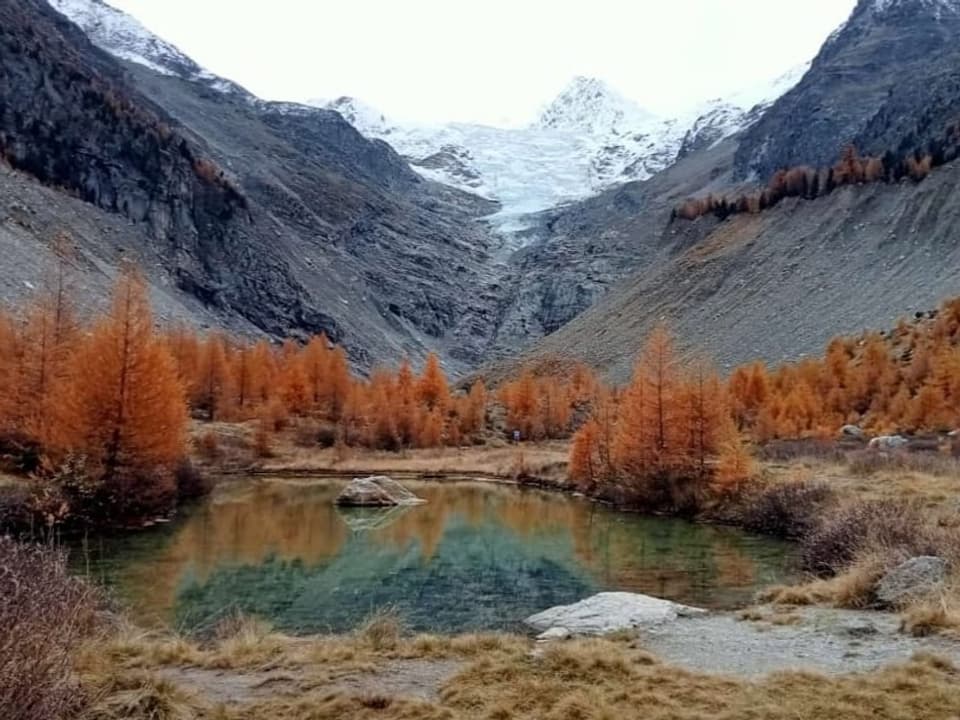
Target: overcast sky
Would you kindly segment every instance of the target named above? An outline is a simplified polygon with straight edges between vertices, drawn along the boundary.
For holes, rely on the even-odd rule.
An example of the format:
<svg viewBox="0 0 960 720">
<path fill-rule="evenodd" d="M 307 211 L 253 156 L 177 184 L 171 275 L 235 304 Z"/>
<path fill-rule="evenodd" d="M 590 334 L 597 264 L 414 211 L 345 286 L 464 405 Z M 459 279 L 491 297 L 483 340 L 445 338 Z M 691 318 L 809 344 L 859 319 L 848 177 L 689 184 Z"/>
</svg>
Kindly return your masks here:
<svg viewBox="0 0 960 720">
<path fill-rule="evenodd" d="M 109 0 L 214 72 L 237 81 L 264 98 L 291 100 L 352 95 L 399 120 L 434 122 L 453 120 L 500 125 L 525 124 L 575 75 L 596 76 L 656 113 L 668 114 L 688 109 L 697 103 L 762 83 L 813 57 L 826 37 L 849 16 L 856 0 L 852 0 L 461 0 Z"/>
</svg>

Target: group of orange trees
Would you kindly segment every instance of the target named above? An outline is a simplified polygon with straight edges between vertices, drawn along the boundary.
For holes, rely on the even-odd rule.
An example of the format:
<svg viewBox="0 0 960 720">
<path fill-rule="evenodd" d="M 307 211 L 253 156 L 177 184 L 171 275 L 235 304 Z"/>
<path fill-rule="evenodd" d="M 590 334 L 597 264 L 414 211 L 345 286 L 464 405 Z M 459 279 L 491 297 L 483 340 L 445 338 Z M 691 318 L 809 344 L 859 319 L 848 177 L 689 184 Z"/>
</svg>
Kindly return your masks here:
<svg viewBox="0 0 960 720">
<path fill-rule="evenodd" d="M 406 360 L 396 370 L 376 369 L 366 378 L 352 374 L 345 352 L 318 335 L 305 343 L 248 342 L 219 333 L 202 335 L 182 327 L 156 329 L 145 283 L 135 270 L 119 277 L 109 309 L 88 323 L 80 320 L 70 299 L 61 269 L 57 277 L 25 309 L 0 315 L 0 460 L 6 468 L 56 480 L 48 506 L 94 505 L 96 515 L 149 515 L 176 503 L 179 475 L 184 471 L 189 417 L 213 421 L 257 423 L 259 442 L 292 423 L 314 432 L 314 442 L 392 450 L 483 442 L 493 414 L 520 431 L 524 440 L 569 436 L 575 404 L 585 402 L 594 382 L 591 373 L 580 371 L 572 382 L 560 384 L 526 373 L 516 381 L 504 384 L 493 399 L 481 380 L 464 390 L 452 390 L 436 356 L 429 356 L 418 374 Z"/>
<path fill-rule="evenodd" d="M 775 206 L 786 197 L 813 199 L 828 195 L 841 186 L 880 182 L 895 183 L 907 178 L 919 182 L 926 178 L 933 168 L 957 158 L 957 138 L 953 127 L 946 140 L 934 143 L 922 152 L 910 153 L 900 157 L 888 152 L 882 156 L 860 156 L 853 146 L 846 147 L 836 165 L 819 168 L 800 166 L 778 170 L 770 179 L 766 187 L 753 191 L 731 196 L 711 194 L 704 197 L 687 199 L 673 210 L 671 219 L 693 220 L 710 213 L 721 219 L 737 214 L 755 214 Z"/>
<path fill-rule="evenodd" d="M 522 440 L 572 437 L 570 477 L 589 489 L 642 485 L 645 493 L 656 494 L 664 483 L 692 482 L 728 488 L 750 473 L 743 437 L 761 442 L 773 439 L 834 435 L 843 424 L 854 423 L 875 432 L 953 429 L 960 425 L 960 299 L 915 323 L 901 323 L 893 332 L 832 341 L 822 359 L 810 359 L 769 370 L 761 362 L 739 368 L 725 381 L 704 362 L 683 360 L 664 326 L 654 330 L 640 354 L 631 383 L 623 388 L 607 387 L 582 365 L 540 376 L 528 371 L 490 393 L 479 379 L 468 388 L 452 389 L 435 355 L 417 372 L 405 361 L 396 370 L 376 369 L 367 378 L 352 374 L 345 352 L 318 335 L 305 343 L 246 342 L 220 333 L 202 335 L 184 328 L 156 329 L 145 284 L 135 271 L 119 278 L 109 310 L 89 322 L 79 321 L 60 276 L 23 311 L 0 316 L 0 460 L 41 476 L 61 477 L 60 485 L 104 513 L 119 512 L 136 495 L 136 511 L 146 513 L 176 501 L 178 472 L 186 453 L 188 418 L 255 422 L 260 438 L 291 424 L 312 429 L 315 442 L 391 450 L 484 442 L 493 432 L 519 433 Z"/>
<path fill-rule="evenodd" d="M 824 356 L 782 365 L 771 373 L 761 362 L 738 368 L 729 379 L 729 392 L 733 415 L 739 427 L 761 442 L 776 438 L 833 437 L 842 425 L 850 423 L 875 433 L 902 432 L 915 433 L 952 431 L 960 427 L 960 299 L 954 299 L 912 323 L 901 321 L 893 330 L 883 333 L 869 332 L 857 337 L 833 339 L 827 347 Z"/>
</svg>

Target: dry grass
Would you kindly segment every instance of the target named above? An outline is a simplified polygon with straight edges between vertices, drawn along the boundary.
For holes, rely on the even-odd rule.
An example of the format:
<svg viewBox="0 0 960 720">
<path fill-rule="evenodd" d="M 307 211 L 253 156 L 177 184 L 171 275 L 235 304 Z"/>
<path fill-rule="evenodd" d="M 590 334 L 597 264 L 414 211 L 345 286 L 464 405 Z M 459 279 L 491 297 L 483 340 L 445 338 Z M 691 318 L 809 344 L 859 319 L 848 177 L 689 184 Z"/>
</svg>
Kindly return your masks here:
<svg viewBox="0 0 960 720">
<path fill-rule="evenodd" d="M 901 631 L 920 637 L 936 634 L 941 634 L 960 639 L 960 591 L 955 582 L 942 591 L 931 596 L 911 602 L 901 613 Z"/>
<path fill-rule="evenodd" d="M 345 453 L 334 448 L 319 449 L 299 447 L 288 438 L 278 438 L 274 446 L 275 457 L 260 464 L 258 470 L 265 473 L 277 474 L 324 471 L 360 474 L 395 473 L 477 476 L 507 479 L 514 479 L 520 466 L 529 474 L 548 479 L 565 479 L 569 444 L 561 441 L 512 445 L 409 450 L 398 453 L 349 448 Z"/>
<path fill-rule="evenodd" d="M 960 492 L 960 465 L 955 473 L 936 471 L 877 466 L 868 474 L 857 474 L 847 463 L 815 458 L 800 458 L 788 462 L 767 464 L 763 470 L 768 479 L 774 481 L 806 481 L 823 483 L 841 496 L 867 500 L 912 502 L 932 511 L 953 511 Z M 950 459 L 952 468 L 957 462 Z"/>
<path fill-rule="evenodd" d="M 960 710 L 960 695 L 950 686 L 958 677 L 955 669 L 937 658 L 918 658 L 907 665 L 867 676 L 830 678 L 808 673 L 783 673 L 752 683 L 689 672 L 655 662 L 648 654 L 601 639 L 554 646 L 541 656 L 477 663 L 449 683 L 442 695 L 443 705 L 454 709 L 456 718 L 501 718 L 513 720 L 612 720 L 622 718 L 799 718 L 945 718 Z"/>
<path fill-rule="evenodd" d="M 658 662 L 629 638 L 577 640 L 536 649 L 527 639 L 506 636 L 402 637 L 390 649 L 361 632 L 348 637 L 293 639 L 274 635 L 261 628 L 237 631 L 250 636 L 238 645 L 223 637 L 207 648 L 183 642 L 177 653 L 170 653 L 170 641 L 141 635 L 133 646 L 127 637 L 125 654 L 102 650 L 85 666 L 86 680 L 100 692 L 100 702 L 83 720 L 328 720 L 344 718 L 391 720 L 590 720 L 710 718 L 793 718 L 862 720 L 881 718 L 942 719 L 960 714 L 960 694 L 955 690 L 960 674 L 947 660 L 921 655 L 906 664 L 867 675 L 832 678 L 804 672 L 775 674 L 761 681 L 744 681 L 690 672 Z M 208 666 L 229 654 L 231 667 L 243 668 L 248 675 L 264 657 L 291 670 L 286 677 L 298 678 L 296 690 L 223 705 L 193 694 L 163 678 L 163 666 Z M 433 702 L 396 696 L 384 691 L 344 692 L 328 681 L 342 673 L 367 670 L 399 657 L 434 659 L 456 656 L 469 664 L 459 673 L 441 684 Z M 382 638 L 384 620 L 378 617 L 376 635 Z M 251 646 L 265 645 L 261 653 L 250 653 Z M 156 643 L 168 643 L 161 653 Z"/>
<path fill-rule="evenodd" d="M 874 601 L 874 592 L 877 583 L 889 566 L 889 560 L 876 552 L 864 555 L 845 571 L 829 579 L 816 579 L 806 583 L 794 586 L 774 586 L 760 593 L 758 599 L 763 602 L 769 602 L 787 605 L 828 605 L 839 608 L 858 609 L 870 606 Z"/>
</svg>

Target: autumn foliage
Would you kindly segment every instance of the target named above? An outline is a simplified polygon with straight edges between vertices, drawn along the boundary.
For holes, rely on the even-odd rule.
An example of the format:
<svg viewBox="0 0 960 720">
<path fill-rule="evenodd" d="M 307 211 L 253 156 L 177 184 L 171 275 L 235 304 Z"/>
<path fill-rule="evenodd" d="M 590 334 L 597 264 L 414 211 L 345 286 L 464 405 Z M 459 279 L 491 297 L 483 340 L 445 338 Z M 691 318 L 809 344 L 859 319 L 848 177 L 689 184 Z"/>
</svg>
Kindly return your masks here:
<svg viewBox="0 0 960 720">
<path fill-rule="evenodd" d="M 822 168 L 802 166 L 778 170 L 763 189 L 732 196 L 709 194 L 704 197 L 687 199 L 673 210 L 671 219 L 693 220 L 711 213 L 721 220 L 735 214 L 756 214 L 775 206 L 784 199 L 791 197 L 813 199 L 828 195 L 841 186 L 880 182 L 896 183 L 906 178 L 918 182 L 926 178 L 933 168 L 956 158 L 956 150 L 946 154 L 940 145 L 935 144 L 929 151 L 910 153 L 900 157 L 888 152 L 882 157 L 861 157 L 854 146 L 847 146 L 835 165 Z"/>
<path fill-rule="evenodd" d="M 576 411 L 590 404 L 596 395 L 598 382 L 592 372 L 584 365 L 578 364 L 561 373 L 536 374 L 530 369 L 525 369 L 518 379 L 501 384 L 497 396 L 506 413 L 506 425 L 509 432 L 518 431 L 522 440 L 543 440 L 569 437 L 578 419 Z"/>
<path fill-rule="evenodd" d="M 183 393 L 168 347 L 155 332 L 145 286 L 137 272 L 126 272 L 118 280 L 110 310 L 89 327 L 79 324 L 65 288 L 62 268 L 53 284 L 36 298 L 20 317 L 0 316 L 0 379 L 6 391 L 0 400 L 0 449 L 19 469 L 55 477 L 69 466 L 70 482 L 61 483 L 63 513 L 70 504 L 95 517 L 142 517 L 168 510 L 176 500 L 175 468 L 185 454 L 186 410 Z M 82 478 L 75 472 L 82 465 Z"/>
<path fill-rule="evenodd" d="M 575 434 L 571 448 L 570 477 L 585 489 L 654 508 L 678 511 L 692 509 L 705 491 L 733 487 L 750 473 L 749 458 L 733 424 L 725 387 L 717 374 L 702 362 L 683 363 L 678 359 L 670 332 L 659 326 L 650 336 L 639 357 L 630 384 L 616 397 L 609 391 L 598 392 L 590 419 Z"/>
<path fill-rule="evenodd" d="M 889 333 L 870 332 L 854 338 L 837 338 L 828 345 L 823 357 L 783 365 L 770 372 L 759 362 L 738 368 L 730 377 L 729 388 L 735 422 L 759 441 L 783 438 L 833 437 L 844 424 L 854 424 L 874 433 L 952 431 L 960 426 L 960 299 L 945 303 L 940 310 L 918 318 L 913 324 L 903 321 Z"/>
</svg>

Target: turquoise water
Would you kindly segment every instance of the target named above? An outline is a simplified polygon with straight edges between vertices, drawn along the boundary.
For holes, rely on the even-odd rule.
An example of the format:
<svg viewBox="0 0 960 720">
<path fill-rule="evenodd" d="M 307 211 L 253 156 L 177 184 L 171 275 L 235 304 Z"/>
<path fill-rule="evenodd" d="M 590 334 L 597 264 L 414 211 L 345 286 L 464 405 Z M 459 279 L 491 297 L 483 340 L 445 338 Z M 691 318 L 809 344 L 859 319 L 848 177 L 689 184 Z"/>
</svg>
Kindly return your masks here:
<svg viewBox="0 0 960 720">
<path fill-rule="evenodd" d="M 191 630 L 208 625 L 236 609 L 264 617 L 283 630 L 300 633 L 348 630 L 377 608 L 393 607 L 413 630 L 446 631 L 515 629 L 528 614 L 605 590 L 628 590 L 711 608 L 730 608 L 748 604 L 757 589 L 786 578 L 792 551 L 787 544 L 729 529 L 616 512 L 567 495 L 480 482 L 410 482 L 410 488 L 428 501 L 425 505 L 387 510 L 344 510 L 332 504 L 344 481 L 250 480 L 222 486 L 206 501 L 168 525 L 139 534 L 92 541 L 72 554 L 75 569 L 105 583 L 140 621 Z"/>
</svg>

